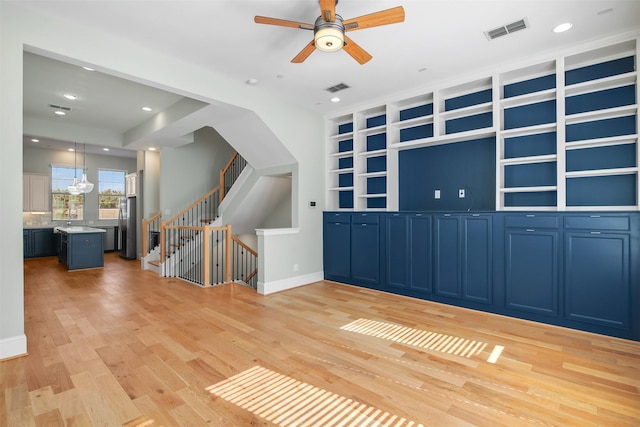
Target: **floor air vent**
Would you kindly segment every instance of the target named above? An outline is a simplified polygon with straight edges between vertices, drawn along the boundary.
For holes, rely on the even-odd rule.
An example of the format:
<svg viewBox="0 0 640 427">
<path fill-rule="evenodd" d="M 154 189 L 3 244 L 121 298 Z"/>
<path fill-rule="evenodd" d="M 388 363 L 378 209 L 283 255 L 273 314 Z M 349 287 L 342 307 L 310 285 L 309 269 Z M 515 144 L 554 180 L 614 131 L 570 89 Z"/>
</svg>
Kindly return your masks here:
<svg viewBox="0 0 640 427">
<path fill-rule="evenodd" d="M 334 93 L 348 88 L 351 87 L 343 83 L 339 83 L 339 84 L 333 86 L 326 89 L 325 90 L 331 93 Z"/>
<path fill-rule="evenodd" d="M 491 30 L 486 31 L 484 33 L 488 40 L 492 40 L 505 35 L 510 34 L 517 31 L 522 30 L 527 28 L 527 24 L 525 20 L 526 19 L 522 19 Z"/>
</svg>

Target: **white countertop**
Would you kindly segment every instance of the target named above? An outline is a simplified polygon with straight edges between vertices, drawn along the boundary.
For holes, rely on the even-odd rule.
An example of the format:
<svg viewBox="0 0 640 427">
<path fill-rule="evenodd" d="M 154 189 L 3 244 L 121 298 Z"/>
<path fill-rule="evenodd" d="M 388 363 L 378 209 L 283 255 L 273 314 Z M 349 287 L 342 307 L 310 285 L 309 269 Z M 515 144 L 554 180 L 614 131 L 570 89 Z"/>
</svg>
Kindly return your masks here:
<svg viewBox="0 0 640 427">
<path fill-rule="evenodd" d="M 100 228 L 96 228 L 84 226 L 59 226 L 54 228 L 54 232 L 62 232 L 70 234 L 81 233 L 104 233 L 107 231 Z"/>
</svg>

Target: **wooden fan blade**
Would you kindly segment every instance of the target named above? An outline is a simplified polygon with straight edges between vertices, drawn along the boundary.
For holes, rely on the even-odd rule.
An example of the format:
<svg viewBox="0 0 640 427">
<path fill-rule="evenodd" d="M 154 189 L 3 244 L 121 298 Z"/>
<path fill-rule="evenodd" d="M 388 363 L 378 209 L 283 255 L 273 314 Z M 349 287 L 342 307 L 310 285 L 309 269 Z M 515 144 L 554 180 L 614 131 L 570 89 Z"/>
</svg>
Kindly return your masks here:
<svg viewBox="0 0 640 427">
<path fill-rule="evenodd" d="M 314 24 L 303 23 L 299 22 L 267 17 L 261 16 L 255 16 L 254 21 L 255 23 L 272 25 L 288 27 L 303 29 L 314 30 Z"/>
<path fill-rule="evenodd" d="M 311 53 L 313 53 L 315 49 L 315 43 L 313 39 L 309 44 L 306 45 L 298 55 L 291 60 L 292 63 L 301 63 L 309 57 Z"/>
<path fill-rule="evenodd" d="M 336 0 L 319 0 L 320 5 L 321 15 L 324 20 L 328 22 L 335 22 L 335 12 Z"/>
<path fill-rule="evenodd" d="M 344 39 L 346 43 L 343 48 L 347 53 L 355 59 L 358 63 L 363 64 L 367 62 L 372 59 L 372 56 L 352 40 L 345 35 Z"/>
<path fill-rule="evenodd" d="M 344 21 L 345 31 L 350 31 L 369 28 L 379 26 L 403 22 L 405 18 L 404 8 L 400 6 L 393 8 L 362 16 Z"/>
</svg>

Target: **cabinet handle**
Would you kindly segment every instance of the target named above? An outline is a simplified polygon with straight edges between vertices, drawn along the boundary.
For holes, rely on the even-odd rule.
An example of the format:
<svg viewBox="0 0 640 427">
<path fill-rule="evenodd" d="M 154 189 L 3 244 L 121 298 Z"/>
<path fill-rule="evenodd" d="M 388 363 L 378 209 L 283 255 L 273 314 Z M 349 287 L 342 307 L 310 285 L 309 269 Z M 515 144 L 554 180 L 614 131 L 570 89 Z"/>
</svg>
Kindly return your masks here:
<svg viewBox="0 0 640 427">
<path fill-rule="evenodd" d="M 591 231 L 590 234 L 599 235 L 602 233 L 598 231 Z"/>
<path fill-rule="evenodd" d="M 416 216 L 420 217 L 424 214 L 419 214 L 421 213 L 417 214 L 416 215 Z"/>
<path fill-rule="evenodd" d="M 524 216 L 527 216 L 525 217 L 532 218 L 536 216 L 533 214 L 528 214 Z"/>
<path fill-rule="evenodd" d="M 445 217 L 449 217 L 452 215 L 450 214 L 444 214 Z"/>
<path fill-rule="evenodd" d="M 478 217 L 481 215 L 479 214 L 472 214 L 473 217 Z"/>
<path fill-rule="evenodd" d="M 599 218 L 602 216 L 598 215 L 592 215 L 589 217 L 594 218 Z"/>
<path fill-rule="evenodd" d="M 535 232 L 535 229 L 527 229 L 524 231 L 529 232 Z"/>
</svg>

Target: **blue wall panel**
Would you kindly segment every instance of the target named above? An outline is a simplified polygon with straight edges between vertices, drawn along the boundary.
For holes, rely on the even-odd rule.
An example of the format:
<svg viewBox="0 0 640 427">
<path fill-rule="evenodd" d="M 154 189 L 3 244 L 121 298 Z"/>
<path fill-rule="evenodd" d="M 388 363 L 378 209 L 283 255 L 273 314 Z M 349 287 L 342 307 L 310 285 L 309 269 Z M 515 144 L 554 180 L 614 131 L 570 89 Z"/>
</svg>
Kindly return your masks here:
<svg viewBox="0 0 640 427">
<path fill-rule="evenodd" d="M 338 126 L 338 132 L 339 134 L 343 134 L 353 132 L 353 123 L 351 122 L 349 123 L 345 123 Z"/>
<path fill-rule="evenodd" d="M 339 174 L 339 187 L 352 187 L 353 185 L 353 174 L 351 173 L 341 173 L 343 174 Z"/>
<path fill-rule="evenodd" d="M 526 187 L 549 186 L 555 186 L 557 182 L 557 168 L 556 162 L 545 162 L 543 163 L 509 165 L 505 167 L 504 176 L 505 187 L 509 188 L 514 187 Z"/>
<path fill-rule="evenodd" d="M 380 172 L 386 171 L 386 156 L 377 156 L 373 157 L 367 158 L 367 173 L 371 173 Z"/>
<path fill-rule="evenodd" d="M 554 73 L 550 75 L 544 76 L 520 82 L 505 85 L 503 89 L 504 98 L 507 98 L 550 89 L 555 88 L 556 86 L 556 77 Z"/>
<path fill-rule="evenodd" d="M 467 107 L 492 101 L 492 89 L 487 89 L 482 91 L 481 91 L 464 95 L 458 97 L 450 98 L 445 100 L 445 111 L 449 111 Z"/>
<path fill-rule="evenodd" d="M 382 209 L 386 208 L 386 198 L 382 197 L 378 197 L 380 198 L 368 198 L 367 201 L 367 208 L 372 209 Z"/>
<path fill-rule="evenodd" d="M 478 210 L 495 210 L 495 137 L 436 146 L 399 151 L 399 209 L 407 211 Z M 461 187 L 467 190 L 467 197 L 463 199 L 458 198 L 458 191 Z M 441 189 L 441 199 L 434 199 L 434 189 Z"/>
<path fill-rule="evenodd" d="M 484 113 L 447 120 L 445 124 L 445 133 L 450 134 L 491 127 L 493 124 L 493 120 L 492 111 Z"/>
<path fill-rule="evenodd" d="M 342 209 L 351 209 L 354 207 L 353 200 L 353 191 L 351 190 L 345 190 L 343 191 L 339 191 L 339 208 Z"/>
<path fill-rule="evenodd" d="M 367 135 L 367 151 L 372 151 L 381 150 L 386 148 L 386 133 L 380 133 L 382 134 Z"/>
<path fill-rule="evenodd" d="M 557 191 L 547 191 L 545 192 L 534 192 L 512 193 L 506 193 L 504 198 L 505 202 L 505 206 L 510 207 L 522 206 L 531 207 L 537 207 L 544 206 L 555 207 L 557 204 Z"/>
<path fill-rule="evenodd" d="M 338 142 L 338 151 L 341 152 L 348 152 L 353 151 L 353 140 L 351 139 L 346 139 L 348 140 L 343 140 Z"/>
<path fill-rule="evenodd" d="M 417 139 L 433 137 L 433 124 L 427 124 L 403 129 L 400 130 L 400 142 L 412 141 Z"/>
<path fill-rule="evenodd" d="M 370 117 L 366 119 L 366 128 L 371 128 L 379 126 L 382 126 L 386 124 L 386 116 L 387 115 L 384 114 L 373 117 Z"/>
<path fill-rule="evenodd" d="M 412 119 L 414 118 L 428 116 L 433 114 L 433 103 L 422 105 L 406 109 L 400 111 L 399 116 L 401 121 Z"/>
<path fill-rule="evenodd" d="M 367 194 L 382 194 L 386 193 L 386 177 L 371 177 L 367 178 Z"/>
<path fill-rule="evenodd" d="M 556 154 L 557 149 L 556 132 L 549 132 L 547 133 L 535 134 L 509 138 L 505 138 L 505 159 L 513 158 L 534 156 Z"/>
<path fill-rule="evenodd" d="M 353 158 L 351 157 L 346 157 L 344 158 L 339 158 L 338 161 L 338 168 L 341 169 L 352 168 L 353 166 Z"/>
</svg>

